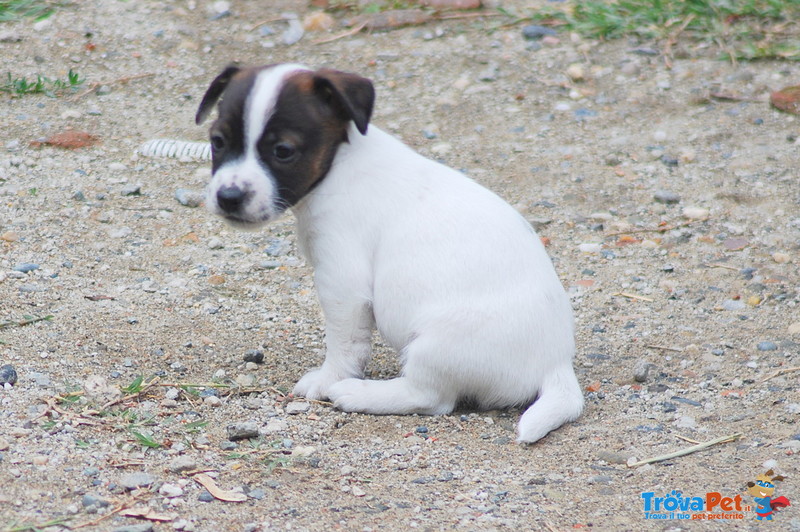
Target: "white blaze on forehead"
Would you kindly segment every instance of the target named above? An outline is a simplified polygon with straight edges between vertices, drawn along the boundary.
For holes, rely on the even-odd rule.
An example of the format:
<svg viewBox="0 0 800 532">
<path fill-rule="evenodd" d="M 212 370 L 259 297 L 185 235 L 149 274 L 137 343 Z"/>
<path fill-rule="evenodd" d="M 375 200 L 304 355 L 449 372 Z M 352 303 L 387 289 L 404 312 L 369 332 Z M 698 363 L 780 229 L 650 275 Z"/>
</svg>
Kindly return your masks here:
<svg viewBox="0 0 800 532">
<path fill-rule="evenodd" d="M 309 70 L 308 68 L 298 64 L 285 64 L 265 69 L 258 74 L 246 102 L 244 126 L 245 140 L 245 156 L 256 154 L 255 148 L 274 109 L 280 89 L 288 74 L 302 70 Z"/>
</svg>

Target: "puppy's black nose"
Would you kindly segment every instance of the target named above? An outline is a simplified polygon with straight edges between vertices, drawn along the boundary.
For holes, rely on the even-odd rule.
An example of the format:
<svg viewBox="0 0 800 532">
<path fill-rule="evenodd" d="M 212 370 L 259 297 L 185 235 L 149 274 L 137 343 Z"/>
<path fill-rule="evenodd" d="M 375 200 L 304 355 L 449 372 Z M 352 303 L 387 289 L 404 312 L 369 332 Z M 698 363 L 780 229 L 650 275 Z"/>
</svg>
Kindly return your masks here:
<svg viewBox="0 0 800 532">
<path fill-rule="evenodd" d="M 247 193 L 239 187 L 234 185 L 235 186 L 230 186 L 222 187 L 218 190 L 216 195 L 218 204 L 221 209 L 227 212 L 236 212 L 242 207 L 247 197 Z"/>
</svg>

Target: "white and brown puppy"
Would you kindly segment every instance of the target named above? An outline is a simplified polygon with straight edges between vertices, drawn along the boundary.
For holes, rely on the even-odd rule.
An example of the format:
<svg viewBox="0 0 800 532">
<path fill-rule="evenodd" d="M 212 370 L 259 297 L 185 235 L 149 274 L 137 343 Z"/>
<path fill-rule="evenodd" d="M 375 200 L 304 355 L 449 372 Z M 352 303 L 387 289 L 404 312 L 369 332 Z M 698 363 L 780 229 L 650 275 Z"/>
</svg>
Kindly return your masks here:
<svg viewBox="0 0 800 532">
<path fill-rule="evenodd" d="M 580 414 L 584 400 L 572 366 L 574 351 L 573 318 L 570 303 L 541 242 L 529 224 L 505 201 L 460 173 L 416 153 L 396 139 L 369 123 L 375 98 L 371 81 L 356 75 L 326 69 L 314 71 L 299 65 L 286 64 L 252 68 L 227 67 L 211 84 L 199 108 L 196 121 L 201 124 L 219 99 L 219 116 L 209 131 L 213 152 L 213 174 L 206 201 L 211 210 L 238 227 L 255 227 L 270 222 L 291 207 L 297 219 L 299 244 L 315 270 L 314 277 L 326 323 L 324 364 L 308 373 L 295 385 L 294 394 L 314 399 L 329 399 L 343 411 L 383 414 L 446 414 L 463 401 L 484 409 L 532 404 L 519 419 L 518 441 L 532 443 Z M 364 380 L 364 369 L 371 355 L 371 339 L 375 327 L 400 356 L 404 368 L 400 377 L 384 381 Z"/>
</svg>

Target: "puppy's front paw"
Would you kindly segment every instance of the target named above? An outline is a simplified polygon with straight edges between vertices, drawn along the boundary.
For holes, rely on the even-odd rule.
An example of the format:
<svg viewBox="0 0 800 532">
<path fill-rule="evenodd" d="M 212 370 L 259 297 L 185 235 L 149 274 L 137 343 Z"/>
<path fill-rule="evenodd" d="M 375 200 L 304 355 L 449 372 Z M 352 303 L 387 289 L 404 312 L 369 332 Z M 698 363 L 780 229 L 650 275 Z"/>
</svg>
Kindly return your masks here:
<svg viewBox="0 0 800 532">
<path fill-rule="evenodd" d="M 333 384 L 341 380 L 342 378 L 322 368 L 318 368 L 307 373 L 298 381 L 293 390 L 293 395 L 315 400 L 323 400 L 329 398 L 329 391 Z"/>
<path fill-rule="evenodd" d="M 334 383 L 328 390 L 328 397 L 337 409 L 347 412 L 370 412 L 369 397 L 367 390 L 367 382 L 361 379 L 349 378 Z"/>
</svg>

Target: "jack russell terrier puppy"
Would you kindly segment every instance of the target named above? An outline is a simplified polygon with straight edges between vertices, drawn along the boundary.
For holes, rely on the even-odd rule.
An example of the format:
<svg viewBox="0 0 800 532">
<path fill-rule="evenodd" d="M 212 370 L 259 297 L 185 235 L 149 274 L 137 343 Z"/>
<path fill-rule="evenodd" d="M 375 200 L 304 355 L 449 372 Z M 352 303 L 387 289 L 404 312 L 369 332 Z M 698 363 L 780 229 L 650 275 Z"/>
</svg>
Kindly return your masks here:
<svg viewBox="0 0 800 532">
<path fill-rule="evenodd" d="M 312 70 L 300 65 L 285 64 L 251 68 L 228 67 L 210 84 L 195 118 L 200 125 L 218 101 L 218 118 L 210 128 L 214 173 L 207 192 L 207 207 L 238 228 L 256 228 L 276 219 L 290 207 L 296 217 L 299 247 L 314 268 L 314 279 L 325 318 L 326 357 L 322 366 L 305 374 L 294 387 L 294 394 L 312 399 L 328 399 L 342 411 L 378 414 L 448 414 L 462 401 L 484 409 L 530 405 L 518 421 L 518 442 L 534 442 L 582 413 L 583 396 L 572 366 L 575 348 L 571 305 L 538 236 L 521 215 L 499 197 L 458 172 L 422 156 L 370 123 L 375 94 L 372 82 L 360 76 L 328 69 Z M 401 357 L 403 374 L 387 381 L 363 379 L 375 327 Z"/>
</svg>

